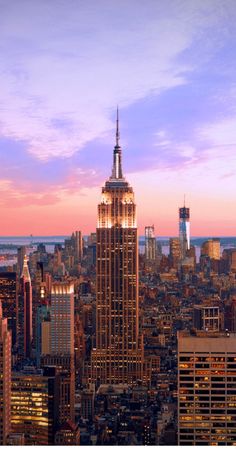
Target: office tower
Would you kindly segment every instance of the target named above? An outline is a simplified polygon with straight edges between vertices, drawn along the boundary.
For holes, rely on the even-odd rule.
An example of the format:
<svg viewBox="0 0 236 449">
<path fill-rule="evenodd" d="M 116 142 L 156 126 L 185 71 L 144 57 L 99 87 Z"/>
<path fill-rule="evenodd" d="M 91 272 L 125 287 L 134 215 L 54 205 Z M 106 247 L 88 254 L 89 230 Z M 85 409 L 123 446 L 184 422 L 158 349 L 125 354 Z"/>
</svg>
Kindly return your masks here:
<svg viewBox="0 0 236 449">
<path fill-rule="evenodd" d="M 31 358 L 32 330 L 32 291 L 31 280 L 29 272 L 27 260 L 27 256 L 25 256 L 24 261 L 22 274 L 20 280 L 20 284 L 18 302 L 18 319 L 19 325 L 18 346 L 18 350 L 20 358 Z"/>
<path fill-rule="evenodd" d="M 234 273 L 236 273 L 236 249 L 232 249 L 230 253 L 230 271 Z"/>
<path fill-rule="evenodd" d="M 170 251 L 170 261 L 173 267 L 176 268 L 178 267 L 178 264 L 180 260 L 181 254 L 181 250 L 180 239 L 178 238 L 171 238 L 169 239 Z"/>
<path fill-rule="evenodd" d="M 10 432 L 11 405 L 11 331 L 8 330 L 7 318 L 3 318 L 2 307 L 1 300 L 0 302 L 0 445 L 6 445 L 8 436 Z"/>
<path fill-rule="evenodd" d="M 50 367 L 56 367 L 58 377 L 57 398 L 56 407 L 57 405 L 58 414 L 57 421 L 59 426 L 65 422 L 69 420 L 74 423 L 75 419 L 75 379 L 74 360 L 73 355 L 52 354 L 43 354 L 41 357 L 41 368 Z"/>
<path fill-rule="evenodd" d="M 24 246 L 20 246 L 17 250 L 17 270 L 19 275 L 21 275 L 23 268 L 24 263 L 24 259 L 26 255 L 26 247 Z"/>
<path fill-rule="evenodd" d="M 76 263 L 81 262 L 83 255 L 83 240 L 81 231 L 76 231 L 74 232 L 73 232 L 71 237 L 70 238 L 65 240 L 65 249 L 67 253 L 73 256 L 74 256 L 75 262 Z"/>
<path fill-rule="evenodd" d="M 50 314 L 49 307 L 47 301 L 45 301 L 37 308 L 36 319 L 36 358 L 38 368 L 40 365 L 40 358 L 42 353 L 46 353 L 46 354 L 50 353 Z"/>
<path fill-rule="evenodd" d="M 37 318 L 38 310 L 40 307 L 42 311 L 42 306 L 47 304 L 46 297 L 47 296 L 46 289 L 46 285 L 44 281 L 44 267 L 42 262 L 37 262 L 36 264 L 36 268 L 34 272 L 34 279 L 32 283 L 32 294 L 33 298 L 32 305 L 32 325 L 33 333 L 32 346 L 34 351 L 36 350 L 37 340 L 36 342 L 37 337 L 38 327 Z"/>
<path fill-rule="evenodd" d="M 182 330 L 178 336 L 178 445 L 236 445 L 236 420 L 235 407 L 236 379 L 235 375 L 236 371 L 236 334 L 230 334 L 228 333 L 197 331 L 194 335 Z"/>
<path fill-rule="evenodd" d="M 60 276 L 64 276 L 65 274 L 65 266 L 63 262 L 62 261 L 62 248 L 60 244 L 56 244 L 54 250 L 53 270 L 54 275 Z"/>
<path fill-rule="evenodd" d="M 102 190 L 102 200 L 98 207 L 96 279 L 96 347 L 92 352 L 92 378 L 99 383 L 132 383 L 142 378 L 142 363 L 143 355 L 142 344 L 139 332 L 138 276 L 138 249 L 136 215 L 136 208 L 133 189 L 123 177 L 121 159 L 122 155 L 119 139 L 118 114 L 117 115 L 116 144 L 114 148 L 112 173 Z"/>
<path fill-rule="evenodd" d="M 145 259 L 148 261 L 155 261 L 156 259 L 156 241 L 155 234 L 154 225 L 152 226 L 146 226 L 145 229 Z"/>
<path fill-rule="evenodd" d="M 193 316 L 193 323 L 195 328 L 199 330 L 214 331 L 219 331 L 220 329 L 220 315 L 219 306 L 215 306 L 210 304 L 201 304 L 199 305 L 194 305 Z"/>
<path fill-rule="evenodd" d="M 209 239 L 202 244 L 201 249 L 201 256 L 207 256 L 211 259 L 220 260 L 220 239 L 216 238 L 212 239 Z"/>
<path fill-rule="evenodd" d="M 77 378 L 81 378 L 83 364 L 86 354 L 86 338 L 83 327 L 82 320 L 82 319 L 79 313 L 75 313 L 75 319 L 74 340 L 74 355 L 75 367 Z"/>
<path fill-rule="evenodd" d="M 0 300 L 2 303 L 3 317 L 8 319 L 8 329 L 12 331 L 12 347 L 16 344 L 17 339 L 18 317 L 18 296 L 17 291 L 16 272 L 0 272 Z"/>
<path fill-rule="evenodd" d="M 47 366 L 51 365 L 56 366 L 60 374 L 59 405 L 58 403 L 59 415 L 59 424 L 63 423 L 69 419 L 74 422 L 74 407 L 75 385 L 74 350 L 74 287 L 73 283 L 65 281 L 65 282 L 52 282 L 51 298 L 50 321 L 43 321 L 42 325 L 42 349 L 41 366 Z M 50 332 L 48 336 L 48 329 Z"/>
<path fill-rule="evenodd" d="M 191 249 L 190 248 L 190 209 L 186 207 L 185 208 L 185 203 L 184 206 L 180 208 L 179 209 L 179 235 L 181 251 L 181 258 L 184 259 L 186 255 L 187 250 Z"/>
<path fill-rule="evenodd" d="M 51 345 L 50 354 L 64 354 L 62 355 L 74 354 L 74 284 L 70 282 L 55 282 L 52 284 L 51 297 Z"/>
<path fill-rule="evenodd" d="M 222 259 L 224 263 L 225 267 L 225 272 L 231 272 L 235 273 L 236 271 L 236 249 L 231 248 L 229 249 L 224 249 L 222 255 Z"/>
<path fill-rule="evenodd" d="M 12 389 L 11 400 L 12 404 L 11 421 L 12 431 L 15 433 L 25 434 L 25 445 L 52 445 L 54 442 L 54 436 L 58 419 L 58 375 L 55 367 L 49 367 L 43 371 L 34 369 L 21 372 L 12 372 Z"/>
</svg>

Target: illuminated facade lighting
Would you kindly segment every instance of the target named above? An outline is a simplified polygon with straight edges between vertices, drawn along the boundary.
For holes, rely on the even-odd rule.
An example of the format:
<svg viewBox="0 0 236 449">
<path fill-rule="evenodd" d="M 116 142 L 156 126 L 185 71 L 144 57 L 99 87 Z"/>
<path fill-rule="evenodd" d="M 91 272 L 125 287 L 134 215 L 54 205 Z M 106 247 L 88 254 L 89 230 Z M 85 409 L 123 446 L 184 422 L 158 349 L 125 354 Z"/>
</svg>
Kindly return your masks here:
<svg viewBox="0 0 236 449">
<path fill-rule="evenodd" d="M 19 319 L 19 323 L 18 350 L 20 357 L 26 358 L 30 358 L 31 354 L 32 338 L 33 338 L 32 331 L 32 288 L 30 275 L 28 267 L 27 256 L 25 256 L 24 259 L 23 268 L 20 280 L 19 303 L 19 310 L 18 315 Z"/>
<path fill-rule="evenodd" d="M 7 318 L 3 318 L 2 311 L 2 305 L 0 300 L 0 445 L 7 445 L 7 438 L 10 432 L 11 403 L 11 333 L 8 329 Z"/>
<path fill-rule="evenodd" d="M 74 284 L 70 282 L 55 282 L 52 284 L 51 295 L 51 305 L 50 340 L 50 354 L 64 354 L 62 355 L 74 354 Z"/>
<path fill-rule="evenodd" d="M 236 408 L 236 334 L 232 334 L 216 332 L 197 331 L 194 335 L 183 331 L 179 333 L 178 340 L 178 431 L 178 445 L 236 445 L 236 416 L 235 412 Z"/>
<path fill-rule="evenodd" d="M 97 270 L 96 295 L 96 346 L 92 353 L 92 376 L 94 380 L 103 383 L 115 383 L 126 382 L 131 383 L 142 377 L 143 352 L 141 338 L 139 334 L 138 276 L 138 253 L 136 211 L 133 189 L 123 177 L 121 160 L 122 154 L 119 142 L 119 123 L 117 114 L 116 144 L 114 150 L 112 175 L 102 189 L 102 199 L 98 207 L 97 244 L 97 257 L 96 266 Z"/>
<path fill-rule="evenodd" d="M 0 275 L 0 301 L 2 301 L 3 316 L 8 319 L 8 327 L 12 332 L 12 347 L 16 344 L 17 339 L 18 321 L 18 298 L 16 284 L 16 272 L 2 272 Z"/>
<path fill-rule="evenodd" d="M 55 377 L 48 377 L 41 374 L 32 374 L 18 373 L 14 372 L 12 378 L 11 409 L 12 407 L 11 419 L 12 433 L 20 433 L 25 435 L 25 445 L 49 445 L 54 443 L 54 434 L 56 422 L 57 410 L 57 400 L 55 396 L 56 392 L 56 385 Z"/>
<path fill-rule="evenodd" d="M 145 259 L 148 261 L 152 261 L 156 259 L 156 241 L 155 234 L 154 225 L 152 226 L 146 226 L 145 229 Z"/>
</svg>

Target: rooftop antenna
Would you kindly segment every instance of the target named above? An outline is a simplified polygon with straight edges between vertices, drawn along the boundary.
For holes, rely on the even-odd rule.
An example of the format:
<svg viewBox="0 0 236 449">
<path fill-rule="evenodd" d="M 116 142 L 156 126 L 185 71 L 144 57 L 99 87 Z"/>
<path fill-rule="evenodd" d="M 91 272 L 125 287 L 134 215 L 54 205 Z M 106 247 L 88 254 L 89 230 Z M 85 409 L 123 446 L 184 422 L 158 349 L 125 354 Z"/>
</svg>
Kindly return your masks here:
<svg viewBox="0 0 236 449">
<path fill-rule="evenodd" d="M 117 107 L 117 111 L 116 126 L 116 146 L 119 147 L 120 132 L 119 131 L 119 113 L 118 104 Z"/>
</svg>

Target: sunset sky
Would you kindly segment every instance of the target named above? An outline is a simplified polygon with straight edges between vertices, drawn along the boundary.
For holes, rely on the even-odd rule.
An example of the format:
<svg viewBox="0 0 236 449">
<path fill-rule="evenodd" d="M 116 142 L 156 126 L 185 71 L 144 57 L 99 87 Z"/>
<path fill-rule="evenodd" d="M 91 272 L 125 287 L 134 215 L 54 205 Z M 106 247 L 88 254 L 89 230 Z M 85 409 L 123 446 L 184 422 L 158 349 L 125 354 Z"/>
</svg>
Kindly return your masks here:
<svg viewBox="0 0 236 449">
<path fill-rule="evenodd" d="M 95 231 L 98 204 L 103 183 L 111 175 L 112 155 L 115 138 L 115 117 L 117 103 L 120 110 L 120 127 L 124 174 L 134 188 L 138 211 L 139 234 L 143 234 L 144 226 L 154 224 L 157 236 L 178 235 L 178 207 L 183 205 L 184 193 L 191 213 L 191 235 L 196 236 L 219 236 L 236 235 L 236 0 L 32 0 L 0 0 L 0 235 L 44 235 L 69 234 L 77 228 L 86 234 Z"/>
</svg>

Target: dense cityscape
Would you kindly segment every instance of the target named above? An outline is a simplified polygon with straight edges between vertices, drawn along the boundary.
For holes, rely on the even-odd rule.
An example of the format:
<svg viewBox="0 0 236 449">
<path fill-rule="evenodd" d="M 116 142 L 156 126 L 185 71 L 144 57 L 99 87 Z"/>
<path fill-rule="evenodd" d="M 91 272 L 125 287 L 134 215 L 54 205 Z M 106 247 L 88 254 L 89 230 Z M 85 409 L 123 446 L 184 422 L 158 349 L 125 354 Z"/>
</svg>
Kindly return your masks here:
<svg viewBox="0 0 236 449">
<path fill-rule="evenodd" d="M 78 229 L 61 244 L 55 244 L 53 252 L 47 250 L 45 244 L 39 243 L 36 248 L 23 246 L 17 248 L 17 263 L 0 267 L 0 361 L 1 371 L 0 394 L 0 445 L 236 445 L 236 247 L 222 248 L 220 238 L 209 238 L 202 242 L 199 258 L 190 238 L 190 209 L 184 203 L 179 209 L 179 237 L 169 238 L 169 254 L 163 254 L 161 242 L 155 235 L 154 225 L 145 226 L 144 252 L 139 249 L 134 190 L 123 175 L 118 110 L 112 172 L 102 189 L 101 201 L 98 207 L 96 231 L 85 237 Z"/>
<path fill-rule="evenodd" d="M 0 445 L 5 446 L 224 446 L 236 446 L 236 242 L 235 185 L 236 163 L 236 0 L 0 0 L 0 384 Z"/>
</svg>

